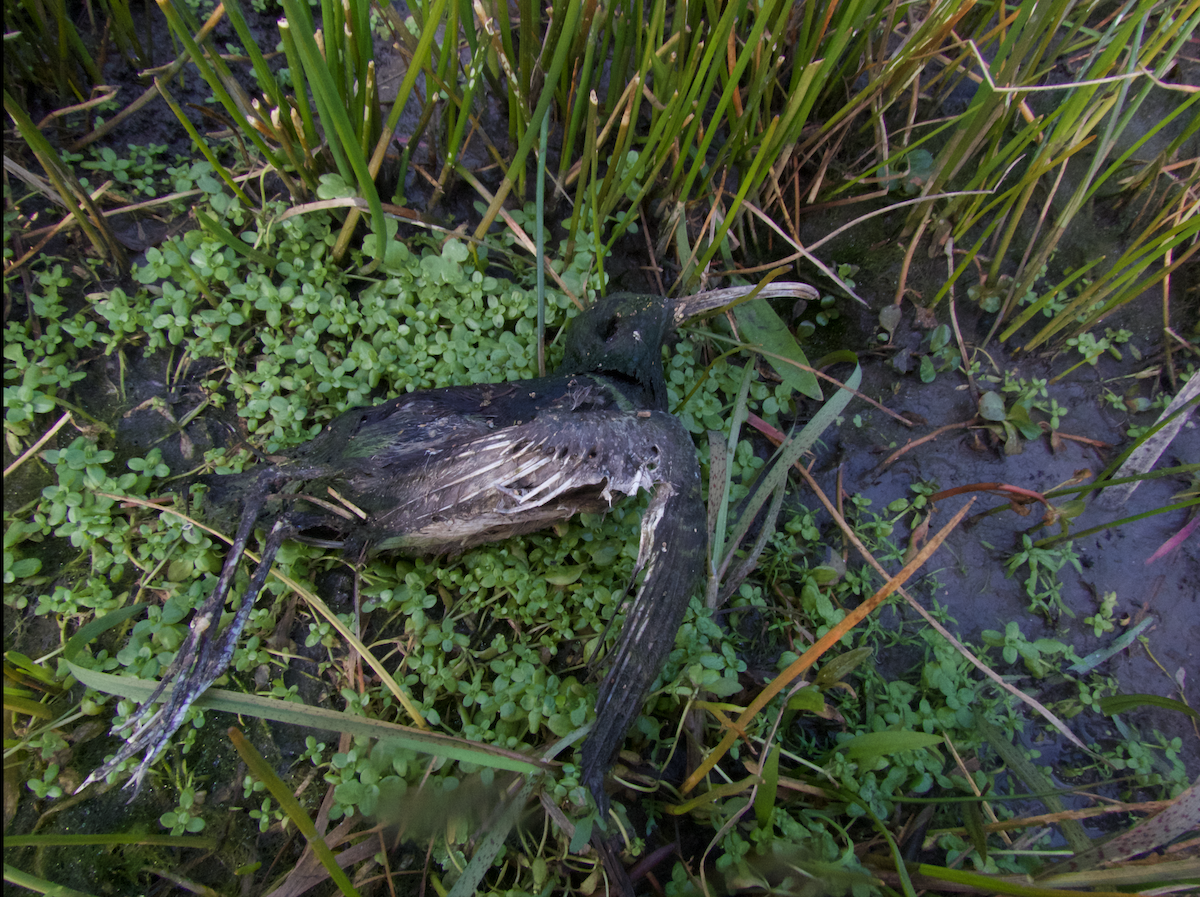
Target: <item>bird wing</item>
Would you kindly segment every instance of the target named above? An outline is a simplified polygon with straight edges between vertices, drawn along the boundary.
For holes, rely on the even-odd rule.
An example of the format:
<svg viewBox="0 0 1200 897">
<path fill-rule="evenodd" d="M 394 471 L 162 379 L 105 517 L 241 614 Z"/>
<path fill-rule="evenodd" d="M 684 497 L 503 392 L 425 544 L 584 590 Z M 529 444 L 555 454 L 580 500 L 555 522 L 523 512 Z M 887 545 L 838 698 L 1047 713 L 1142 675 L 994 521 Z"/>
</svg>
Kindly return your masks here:
<svg viewBox="0 0 1200 897">
<path fill-rule="evenodd" d="M 641 710 L 642 701 L 670 652 L 685 611 L 703 572 L 706 534 L 694 442 L 677 418 L 662 412 L 645 411 L 630 413 L 597 411 L 581 414 L 543 414 L 533 421 L 466 442 L 429 451 L 421 465 L 405 472 L 411 479 L 407 498 L 390 511 L 375 515 L 372 523 L 399 534 L 406 547 L 440 550 L 488 541 L 509 533 L 539 529 L 583 510 L 606 507 L 618 498 L 649 488 L 654 493 L 643 516 L 635 581 L 641 577 L 598 694 L 596 724 L 583 749 L 583 778 L 599 802 L 606 802 L 602 785 L 612 757 Z"/>
<path fill-rule="evenodd" d="M 642 518 L 640 546 L 634 579 L 642 578 L 609 661 L 609 669 L 597 696 L 595 725 L 583 747 L 583 783 L 592 792 L 604 819 L 608 814 L 608 803 L 602 781 L 630 726 L 641 713 L 643 700 L 667 660 L 690 599 L 702 579 L 706 552 L 705 509 L 701 499 L 700 474 L 691 437 L 677 419 L 666 414 L 657 438 L 662 460 L 657 472 L 660 482 Z"/>
<path fill-rule="evenodd" d="M 699 468 L 692 439 L 678 419 L 664 412 L 595 411 L 584 413 L 542 413 L 533 421 L 466 441 L 429 449 L 421 462 L 393 472 L 381 466 L 372 493 L 402 496 L 393 507 L 371 514 L 370 525 L 381 532 L 376 548 L 438 552 L 457 549 L 544 527 L 584 510 L 603 510 L 619 497 L 647 489 L 654 493 L 642 519 L 635 583 L 641 577 L 599 691 L 596 724 L 583 749 L 583 778 L 603 810 L 608 802 L 602 785 L 612 757 L 641 710 L 642 701 L 670 652 L 685 611 L 703 572 L 706 537 Z M 404 477 L 404 489 L 388 485 L 391 477 Z"/>
<path fill-rule="evenodd" d="M 606 510 L 616 499 L 665 482 L 662 469 L 665 454 L 686 448 L 691 466 L 696 467 L 694 446 L 674 417 L 660 412 L 591 411 L 587 412 L 543 412 L 530 422 L 428 447 L 420 458 L 391 466 L 383 460 L 352 486 L 351 500 L 368 512 L 376 550 L 404 549 L 430 553 L 453 551 L 548 526 L 582 511 Z"/>
</svg>

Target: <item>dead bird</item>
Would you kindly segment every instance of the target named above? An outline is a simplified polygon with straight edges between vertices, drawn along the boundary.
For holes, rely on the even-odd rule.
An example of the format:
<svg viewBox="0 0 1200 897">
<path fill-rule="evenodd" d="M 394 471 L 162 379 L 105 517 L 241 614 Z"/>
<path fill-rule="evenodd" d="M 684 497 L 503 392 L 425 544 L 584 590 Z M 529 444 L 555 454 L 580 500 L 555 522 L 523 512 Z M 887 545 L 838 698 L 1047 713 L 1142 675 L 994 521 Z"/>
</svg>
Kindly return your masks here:
<svg viewBox="0 0 1200 897">
<path fill-rule="evenodd" d="M 609 801 L 602 785 L 612 759 L 670 651 L 689 599 L 704 573 L 706 540 L 698 461 L 691 435 L 668 410 L 661 349 L 676 324 L 729 303 L 737 292 L 717 291 L 674 301 L 655 296 L 615 293 L 570 320 L 564 333 L 564 358 L 555 375 L 522 381 L 425 390 L 341 414 L 313 439 L 273 463 L 239 474 L 208 477 L 210 509 L 241 521 L 213 593 L 196 612 L 187 638 L 147 702 L 113 734 L 135 727 L 114 758 L 87 778 L 81 787 L 104 778 L 123 761 L 143 755 L 130 781 L 135 796 L 148 769 L 182 723 L 191 704 L 228 668 L 240 635 L 281 543 L 290 538 L 342 549 L 354 557 L 383 552 L 444 554 L 538 530 L 579 513 L 606 511 L 617 498 L 648 490 L 653 494 L 643 515 L 634 582 L 641 577 L 597 697 L 595 726 L 583 746 L 583 780 L 605 817 Z M 261 559 L 231 624 L 216 631 L 241 558 L 257 525 L 268 528 Z M 815 292 L 800 283 L 771 286 L 762 295 L 815 296 Z M 171 693 L 155 708 L 169 685 Z"/>
</svg>

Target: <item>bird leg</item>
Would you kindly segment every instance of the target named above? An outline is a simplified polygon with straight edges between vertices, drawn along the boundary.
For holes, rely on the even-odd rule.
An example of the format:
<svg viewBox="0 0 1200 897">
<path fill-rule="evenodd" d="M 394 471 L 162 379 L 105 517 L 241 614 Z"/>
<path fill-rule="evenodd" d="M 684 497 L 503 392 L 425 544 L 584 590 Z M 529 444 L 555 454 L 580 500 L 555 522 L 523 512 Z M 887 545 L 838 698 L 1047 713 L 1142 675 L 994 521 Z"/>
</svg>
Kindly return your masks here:
<svg viewBox="0 0 1200 897">
<path fill-rule="evenodd" d="M 197 612 L 187 638 L 155 689 L 136 714 L 112 730 L 115 735 L 133 726 L 137 727 L 113 759 L 92 773 L 77 790 L 104 778 L 123 762 L 145 750 L 144 755 L 127 786 L 133 786 L 133 800 L 139 793 L 145 774 L 183 722 L 192 704 L 229 666 L 239 637 L 245 626 L 258 594 L 264 586 L 274 558 L 282 542 L 295 532 L 285 515 L 275 522 L 268 534 L 259 564 L 231 624 L 218 635 L 216 631 L 241 558 L 267 496 L 269 483 L 265 476 L 251 493 L 238 530 L 214 591 Z M 154 704 L 165 694 L 165 700 L 155 711 Z"/>
</svg>

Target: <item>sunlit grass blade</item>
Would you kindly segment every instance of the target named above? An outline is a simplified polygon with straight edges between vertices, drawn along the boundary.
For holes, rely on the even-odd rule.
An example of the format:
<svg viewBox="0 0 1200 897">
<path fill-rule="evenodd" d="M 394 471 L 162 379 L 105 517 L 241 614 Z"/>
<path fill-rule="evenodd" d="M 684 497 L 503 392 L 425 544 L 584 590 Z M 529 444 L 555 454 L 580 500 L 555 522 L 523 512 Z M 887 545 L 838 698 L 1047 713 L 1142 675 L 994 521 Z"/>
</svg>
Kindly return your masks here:
<svg viewBox="0 0 1200 897">
<path fill-rule="evenodd" d="M 357 897 L 358 892 L 351 883 L 349 878 L 339 865 L 335 856 L 291 791 L 274 772 L 272 768 L 238 729 L 231 727 L 228 731 L 229 737 L 253 777 L 264 783 L 271 794 L 307 841 L 343 895 L 347 897 Z"/>
<path fill-rule="evenodd" d="M 181 13 L 174 5 L 173 0 L 157 0 L 159 7 L 166 17 L 174 36 L 182 42 L 187 49 L 193 62 L 233 122 L 239 123 L 239 132 L 251 141 L 263 156 L 279 173 L 287 184 L 288 180 L 284 163 L 267 143 L 256 128 L 248 124 L 242 125 L 249 118 L 258 116 L 248 106 L 240 89 L 217 54 L 204 51 L 194 38 Z"/>
<path fill-rule="evenodd" d="M 413 54 L 413 59 L 399 88 L 390 112 L 382 127 L 373 152 L 366 164 L 366 174 L 371 182 L 370 190 L 376 195 L 376 205 L 379 200 L 373 181 L 380 171 L 393 134 L 418 78 L 430 55 L 433 44 L 446 11 L 448 0 L 434 0 Z M 357 211 L 352 209 L 338 239 L 338 248 L 343 251 L 347 247 L 357 221 Z M 374 230 L 381 245 L 386 239 L 387 230 Z M 375 215 L 376 207 L 371 205 L 373 223 L 377 223 Z M 381 205 L 379 211 L 382 216 Z"/>
<path fill-rule="evenodd" d="M 144 845 L 211 850 L 218 846 L 219 840 L 216 836 L 189 836 L 155 835 L 138 832 L 139 833 L 93 834 L 54 834 L 6 835 L 5 844 L 10 848 L 23 847 L 62 847 Z"/>
<path fill-rule="evenodd" d="M 156 78 L 155 85 L 164 101 L 176 116 L 196 147 L 213 168 L 214 172 L 227 184 L 235 196 L 248 207 L 254 207 L 253 203 L 225 166 L 221 164 L 219 160 L 175 100 L 173 95 L 164 82 Z"/>
<path fill-rule="evenodd" d="M 514 751 L 345 712 L 211 687 L 194 704 L 196 708 L 217 710 L 321 730 L 345 732 L 359 737 L 393 739 L 407 749 L 469 763 L 518 772 L 536 771 L 543 768 L 541 764 Z M 68 659 L 67 663 L 75 678 L 92 689 L 138 701 L 147 699 L 159 684 L 155 681 L 99 672 Z"/>
<path fill-rule="evenodd" d="M 725 557 L 718 559 L 717 575 L 719 579 L 733 560 L 734 552 L 767 501 L 786 481 L 792 467 L 815 443 L 843 412 L 861 382 L 862 376 L 861 368 L 857 367 L 845 382 L 845 386 L 828 399 L 803 428 L 780 447 L 769 471 L 760 478 L 752 496 L 746 503 L 738 523 L 729 537 L 730 550 Z M 773 517 L 769 514 L 763 525 L 769 532 L 773 527 Z M 731 436 L 731 455 L 737 444 Z M 718 532 L 723 521 L 718 518 Z M 723 543 L 718 538 L 717 549 Z"/>
<path fill-rule="evenodd" d="M 36 875 L 31 874 L 5 863 L 4 868 L 4 879 L 6 883 L 10 883 L 38 894 L 54 895 L 54 897 L 93 897 L 89 892 L 84 892 L 55 883 Z"/>
<path fill-rule="evenodd" d="M 747 708 L 718 744 L 684 782 L 681 791 L 686 793 L 696 787 L 725 755 L 752 718 L 789 684 L 810 667 L 845 635 L 876 609 L 919 569 L 963 519 L 973 503 L 973 498 L 924 546 L 902 570 L 890 579 L 873 595 L 851 611 L 768 685 Z"/>
<path fill-rule="evenodd" d="M 295 31 L 293 35 L 299 55 L 315 99 L 321 120 L 325 128 L 326 141 L 343 176 L 349 182 L 356 183 L 361 195 L 366 199 L 371 211 L 372 232 L 382 239 L 386 233 L 381 202 L 355 129 L 349 117 L 344 94 L 339 88 L 338 76 L 341 70 L 320 53 L 313 34 Z M 290 20 L 302 21 L 297 0 L 283 0 L 283 6 Z M 327 49 L 333 60 L 338 56 Z"/>
<path fill-rule="evenodd" d="M 726 564 L 726 552 L 724 548 L 729 510 L 729 499 L 732 482 L 732 464 L 724 467 L 724 483 L 710 483 L 710 503 L 714 487 L 719 487 L 718 511 L 709 548 L 710 563 L 707 604 L 714 605 L 720 582 L 720 572 Z M 754 375 L 753 365 L 748 364 L 743 367 L 741 382 L 733 406 L 726 456 L 733 457 L 740 438 L 740 429 L 746 418 L 749 389 Z"/>
<path fill-rule="evenodd" d="M 499 211 L 500 205 L 507 197 L 515 183 L 517 172 L 522 171 L 526 159 L 539 133 L 531 128 L 526 132 L 509 165 L 505 176 L 474 234 L 476 239 L 483 239 Z M 559 78 L 566 63 L 570 42 L 563 41 L 559 44 L 546 80 L 547 85 L 555 83 Z M 540 123 L 541 119 L 549 113 L 549 108 L 554 95 L 552 89 L 544 89 L 530 120 L 531 125 L 535 122 Z M 581 0 L 570 0 L 564 24 L 565 33 L 572 34 L 578 23 L 581 9 Z"/>
<path fill-rule="evenodd" d="M 976 723 L 988 745 L 998 753 L 1012 773 L 1024 783 L 1027 790 L 1046 795 L 1041 799 L 1050 812 L 1062 813 L 1065 809 L 1063 802 L 1054 791 L 1054 786 L 1042 770 L 1027 759 L 1022 749 L 1015 745 L 994 725 L 981 714 L 976 713 Z M 1062 834 L 1074 852 L 1081 853 L 1092 847 L 1091 842 L 1080 823 L 1073 819 L 1064 819 L 1059 825 Z"/>
</svg>

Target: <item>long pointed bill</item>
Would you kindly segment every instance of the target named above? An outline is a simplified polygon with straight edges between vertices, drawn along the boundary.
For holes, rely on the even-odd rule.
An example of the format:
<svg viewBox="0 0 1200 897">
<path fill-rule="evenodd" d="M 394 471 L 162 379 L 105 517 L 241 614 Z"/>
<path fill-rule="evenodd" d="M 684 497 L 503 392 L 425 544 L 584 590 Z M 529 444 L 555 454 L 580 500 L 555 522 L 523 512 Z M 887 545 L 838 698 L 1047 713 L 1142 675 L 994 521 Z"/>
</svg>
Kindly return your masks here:
<svg viewBox="0 0 1200 897">
<path fill-rule="evenodd" d="M 757 287 L 740 286 L 695 294 L 675 300 L 673 312 L 675 324 L 679 325 L 692 318 L 711 313 L 730 305 L 747 296 L 754 291 Z M 814 287 L 798 282 L 776 282 L 763 287 L 757 294 L 759 298 L 793 298 L 811 300 L 817 300 L 820 294 Z"/>
</svg>

